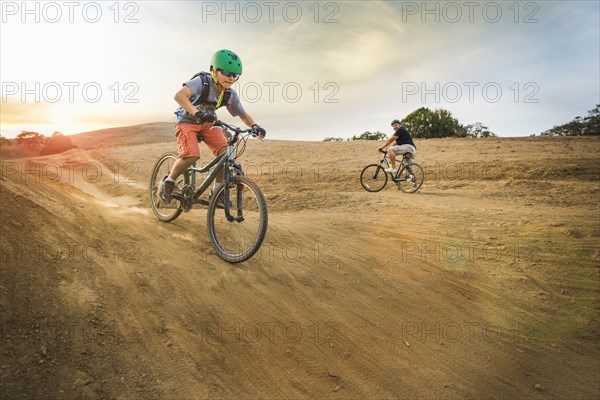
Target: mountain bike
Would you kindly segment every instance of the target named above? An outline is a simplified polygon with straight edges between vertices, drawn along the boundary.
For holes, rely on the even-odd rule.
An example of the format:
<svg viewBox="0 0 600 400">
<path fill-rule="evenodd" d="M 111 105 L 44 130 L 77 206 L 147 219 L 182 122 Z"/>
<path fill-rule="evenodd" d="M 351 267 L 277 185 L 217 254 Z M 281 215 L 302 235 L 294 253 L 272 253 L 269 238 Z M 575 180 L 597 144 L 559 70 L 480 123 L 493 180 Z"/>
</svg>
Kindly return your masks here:
<svg viewBox="0 0 600 400">
<path fill-rule="evenodd" d="M 257 137 L 257 132 L 253 129 L 242 129 L 218 120 L 215 125 L 223 128 L 227 137 L 227 151 L 217 156 L 202 168 L 196 167 L 195 163 L 186 170 L 177 180 L 172 196 L 173 200 L 168 204 L 161 200 L 158 193 L 161 182 L 170 172 L 173 165 L 177 159 L 177 154 L 171 152 L 161 155 L 156 162 L 151 174 L 149 187 L 151 208 L 158 219 L 165 222 L 173 221 L 183 212 L 189 212 L 195 204 L 208 205 L 207 220 L 208 235 L 217 255 L 224 260 L 231 263 L 238 263 L 248 260 L 258 251 L 266 235 L 268 220 L 267 204 L 263 194 L 256 183 L 244 175 L 241 165 L 235 161 L 244 153 L 248 136 Z M 209 200 L 200 198 L 221 171 L 224 171 L 224 179 L 212 192 Z M 197 187 L 197 174 L 210 173 Z"/>
<path fill-rule="evenodd" d="M 418 164 L 410 161 L 410 153 L 404 153 L 400 164 L 400 168 L 394 173 L 389 173 L 385 171 L 384 165 L 390 169 L 391 165 L 387 156 L 387 152 L 379 150 L 383 155 L 378 164 L 370 164 L 363 169 L 360 175 L 360 181 L 363 188 L 370 192 L 379 192 L 385 187 L 388 181 L 388 173 L 391 177 L 392 181 L 397 184 L 398 189 L 406 193 L 413 193 L 420 189 L 424 180 L 424 169 Z"/>
</svg>

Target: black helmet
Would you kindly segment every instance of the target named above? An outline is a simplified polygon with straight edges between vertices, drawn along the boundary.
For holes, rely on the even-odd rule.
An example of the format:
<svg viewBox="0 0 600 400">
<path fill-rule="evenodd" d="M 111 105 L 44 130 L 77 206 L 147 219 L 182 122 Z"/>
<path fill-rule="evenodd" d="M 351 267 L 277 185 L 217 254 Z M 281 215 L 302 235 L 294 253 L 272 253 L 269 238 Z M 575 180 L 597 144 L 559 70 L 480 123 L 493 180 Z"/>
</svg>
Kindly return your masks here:
<svg viewBox="0 0 600 400">
<path fill-rule="evenodd" d="M 401 123 L 398 119 L 394 119 L 391 123 L 391 125 L 398 124 L 400 125 Z"/>
</svg>

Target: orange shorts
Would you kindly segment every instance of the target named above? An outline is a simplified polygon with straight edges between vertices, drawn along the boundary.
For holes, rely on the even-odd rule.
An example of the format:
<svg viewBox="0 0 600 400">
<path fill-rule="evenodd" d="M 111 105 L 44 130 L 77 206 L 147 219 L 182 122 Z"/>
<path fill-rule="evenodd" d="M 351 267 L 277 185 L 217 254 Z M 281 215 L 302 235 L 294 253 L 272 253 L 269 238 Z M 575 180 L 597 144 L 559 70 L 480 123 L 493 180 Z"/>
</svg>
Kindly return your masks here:
<svg viewBox="0 0 600 400">
<path fill-rule="evenodd" d="M 200 149 L 196 134 L 199 132 L 207 146 L 214 156 L 218 155 L 221 149 L 227 147 L 227 140 L 222 129 L 212 126 L 208 126 L 193 124 L 176 124 L 176 134 L 178 150 L 178 158 L 195 157 L 200 157 Z"/>
</svg>

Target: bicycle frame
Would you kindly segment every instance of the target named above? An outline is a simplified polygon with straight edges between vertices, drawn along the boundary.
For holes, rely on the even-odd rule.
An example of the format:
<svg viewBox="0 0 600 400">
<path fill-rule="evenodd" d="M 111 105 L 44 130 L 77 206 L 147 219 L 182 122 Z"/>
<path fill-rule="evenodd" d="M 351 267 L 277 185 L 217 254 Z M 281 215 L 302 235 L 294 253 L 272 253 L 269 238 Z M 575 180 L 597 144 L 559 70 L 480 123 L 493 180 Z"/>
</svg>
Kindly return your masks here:
<svg viewBox="0 0 600 400">
<path fill-rule="evenodd" d="M 211 172 L 203 181 L 198 189 L 194 193 L 193 200 L 196 201 L 206 190 L 223 168 L 225 163 L 227 160 L 227 154 L 225 153 L 219 155 L 206 165 L 201 168 L 196 167 L 195 163 L 184 172 L 184 184 L 187 185 L 196 186 L 196 173 L 202 173 Z"/>
<path fill-rule="evenodd" d="M 393 173 L 388 172 L 392 178 L 392 179 L 395 183 L 398 179 L 398 177 L 402 171 L 406 168 L 406 158 L 403 156 L 400 160 L 396 159 L 396 161 L 400 163 L 401 168 L 398 168 L 395 174 Z M 383 155 L 379 163 L 381 167 L 384 163 L 385 163 L 387 167 L 392 168 L 391 164 L 388 159 L 387 152 L 383 152 L 382 151 Z"/>
<path fill-rule="evenodd" d="M 218 121 L 214 124 L 223 128 L 227 137 L 226 144 L 215 157 L 208 161 L 206 165 L 199 166 L 195 163 L 185 163 L 190 166 L 178 177 L 173 189 L 172 198 L 176 200 L 172 205 L 170 201 L 163 200 L 164 181 L 163 174 L 173 170 L 173 166 L 177 161 L 177 156 L 172 152 L 163 153 L 155 163 L 151 173 L 149 185 L 150 205 L 157 218 L 164 222 L 172 222 L 183 213 L 191 211 L 199 204 L 207 206 L 206 223 L 209 238 L 217 256 L 230 263 L 239 263 L 247 260 L 257 253 L 265 238 L 268 224 L 268 212 L 266 200 L 258 185 L 251 179 L 244 175 L 242 167 L 237 161 L 244 153 L 246 149 L 247 139 L 251 136 L 261 139 L 265 136 L 262 128 L 243 129 Z M 208 200 L 200 197 L 213 183 L 214 187 Z M 195 176 L 202 173 L 202 177 Z"/>
<path fill-rule="evenodd" d="M 215 179 L 220 172 L 224 170 L 224 182 L 226 182 L 224 190 L 224 206 L 226 217 L 229 221 L 234 221 L 241 222 L 244 220 L 242 206 L 243 200 L 241 191 L 237 191 L 237 217 L 231 216 L 229 191 L 232 183 L 231 174 L 229 166 L 234 166 L 236 170 L 243 174 L 241 166 L 235 162 L 235 145 L 240 134 L 250 130 L 244 131 L 238 128 L 232 127 L 220 121 L 219 124 L 226 130 L 232 130 L 236 133 L 228 141 L 227 151 L 219 155 L 206 165 L 201 168 L 196 167 L 195 163 L 184 172 L 184 185 L 194 188 L 196 184 L 196 174 L 211 171 L 209 175 L 204 179 L 200 185 L 195 191 L 192 198 L 192 202 L 196 203 L 201 196 Z M 175 199 L 182 200 L 185 198 L 174 194 Z"/>
</svg>

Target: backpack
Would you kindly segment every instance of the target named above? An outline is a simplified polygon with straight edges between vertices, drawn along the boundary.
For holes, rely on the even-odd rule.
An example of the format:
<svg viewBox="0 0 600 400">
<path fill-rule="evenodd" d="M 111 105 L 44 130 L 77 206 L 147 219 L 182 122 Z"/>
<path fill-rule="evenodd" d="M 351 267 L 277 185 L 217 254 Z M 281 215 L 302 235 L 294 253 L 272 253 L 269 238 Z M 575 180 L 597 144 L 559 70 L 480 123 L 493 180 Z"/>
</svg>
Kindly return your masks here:
<svg viewBox="0 0 600 400">
<path fill-rule="evenodd" d="M 207 103 L 209 92 L 209 86 L 212 80 L 212 78 L 209 73 L 205 72 L 198 72 L 191 77 L 190 80 L 194 79 L 199 76 L 202 78 L 203 84 L 203 88 L 201 92 L 192 102 L 193 105 L 196 106 L 200 104 Z M 221 103 L 218 108 L 225 106 L 228 102 L 232 92 L 228 89 L 224 93 Z"/>
<path fill-rule="evenodd" d="M 201 91 L 192 102 L 193 106 L 197 106 L 201 104 L 207 104 L 207 100 L 210 92 L 209 87 L 210 83 L 212 82 L 212 78 L 210 74 L 206 72 L 198 72 L 191 77 L 190 80 L 194 79 L 200 76 L 203 82 L 203 86 Z M 227 105 L 231 96 L 231 91 L 228 89 L 223 93 L 223 97 L 221 103 L 217 109 Z M 180 120 L 187 112 L 180 106 L 175 112 L 176 117 L 177 115 L 177 120 Z M 212 103 L 212 104 L 216 106 L 216 103 Z"/>
</svg>

